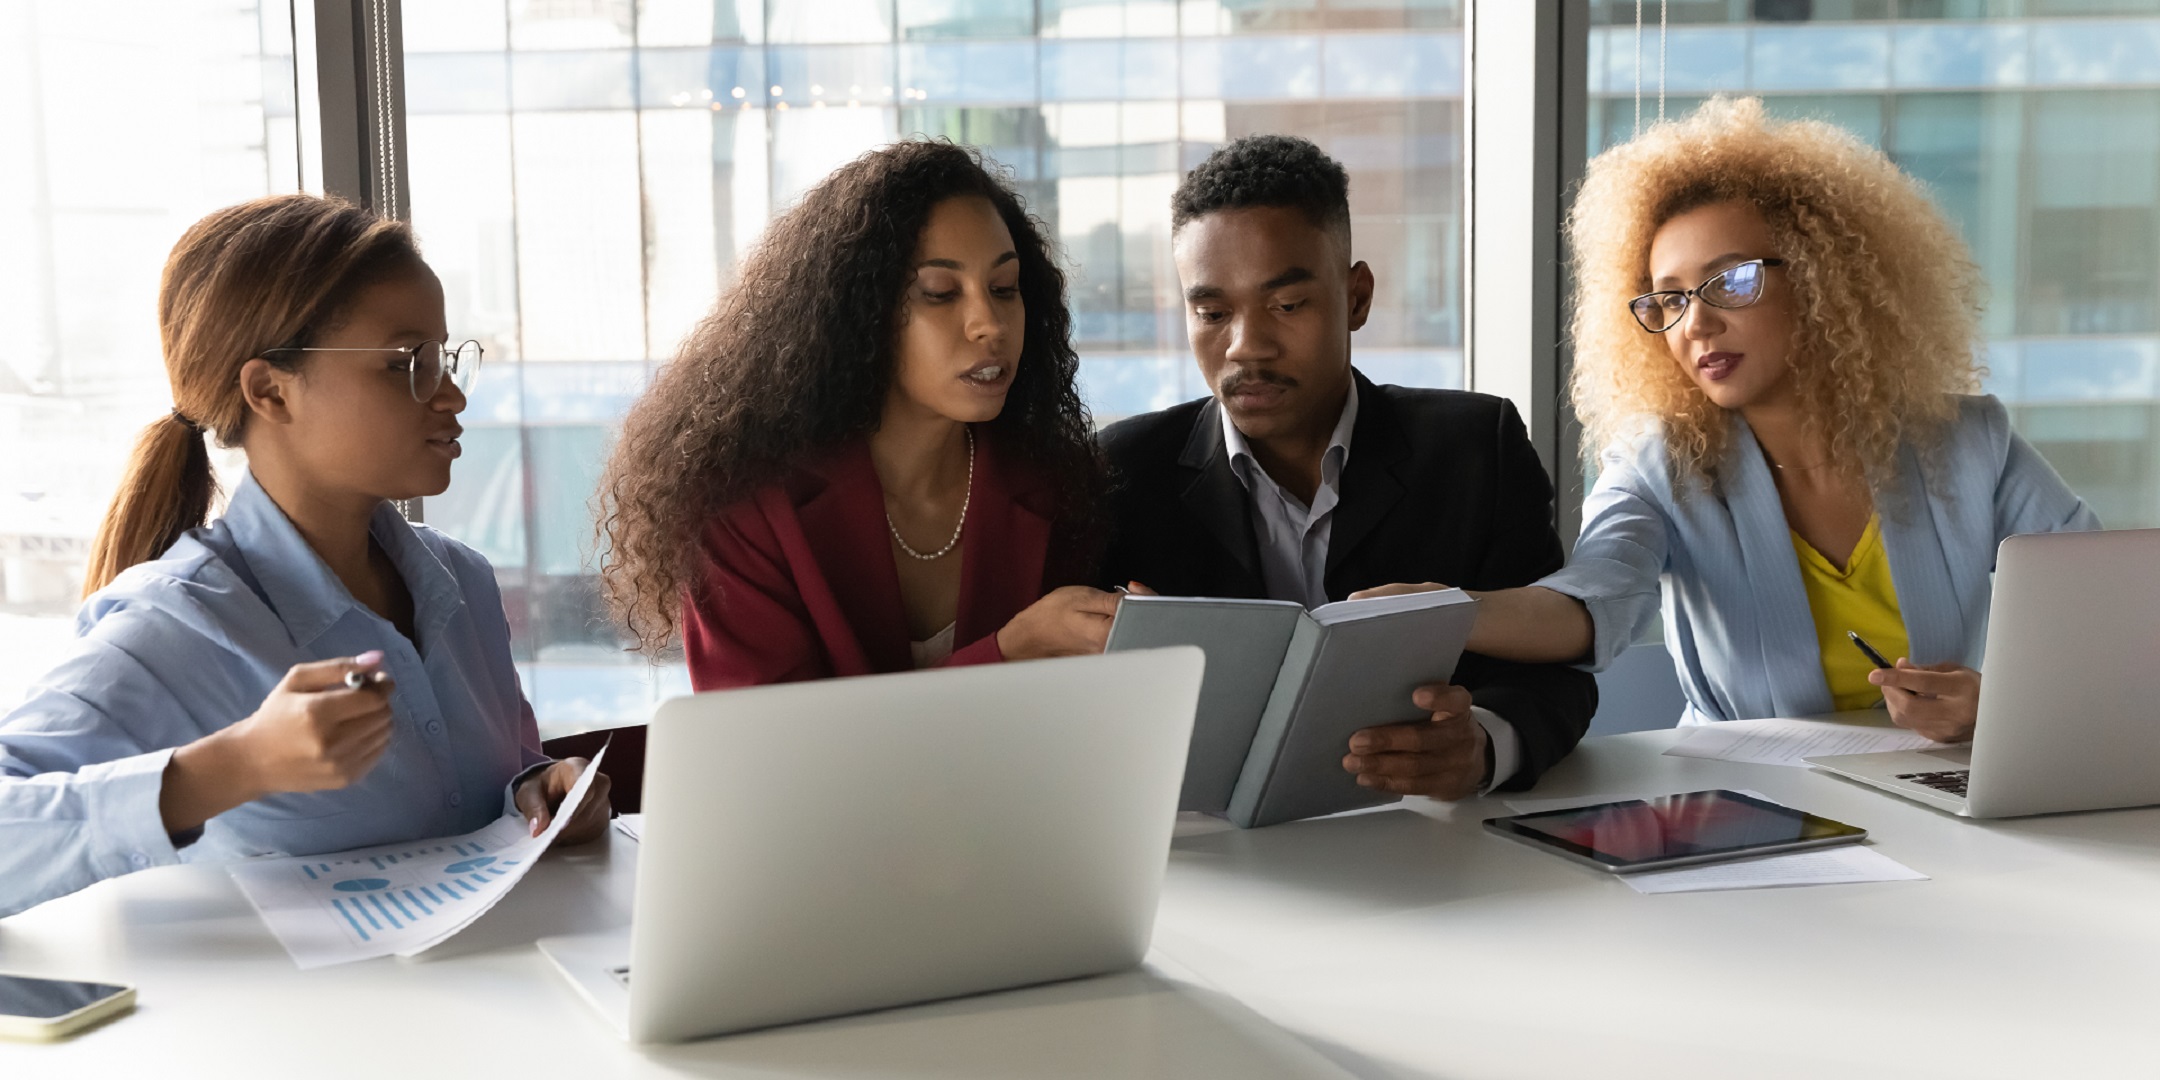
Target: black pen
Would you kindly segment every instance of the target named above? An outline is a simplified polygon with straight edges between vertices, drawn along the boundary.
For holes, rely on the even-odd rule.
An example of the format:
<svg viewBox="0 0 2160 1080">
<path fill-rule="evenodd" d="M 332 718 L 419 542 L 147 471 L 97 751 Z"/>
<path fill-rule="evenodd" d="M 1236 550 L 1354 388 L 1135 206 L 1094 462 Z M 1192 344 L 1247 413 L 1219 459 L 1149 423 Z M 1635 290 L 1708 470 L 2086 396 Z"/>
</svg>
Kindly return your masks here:
<svg viewBox="0 0 2160 1080">
<path fill-rule="evenodd" d="M 1851 641 L 1877 668 L 1885 670 L 1896 670 L 1894 665 L 1888 661 L 1864 639 L 1855 632 L 1848 630 L 1847 635 Z M 1905 692 L 1918 696 L 1917 692 L 1906 690 Z"/>
</svg>

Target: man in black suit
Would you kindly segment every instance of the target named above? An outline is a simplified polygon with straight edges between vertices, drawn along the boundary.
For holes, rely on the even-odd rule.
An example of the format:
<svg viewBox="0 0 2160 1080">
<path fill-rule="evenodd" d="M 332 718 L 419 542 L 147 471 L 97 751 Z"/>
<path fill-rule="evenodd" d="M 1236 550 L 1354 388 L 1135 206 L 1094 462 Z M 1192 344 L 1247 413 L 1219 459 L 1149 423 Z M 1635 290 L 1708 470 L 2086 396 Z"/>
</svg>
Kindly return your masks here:
<svg viewBox="0 0 2160 1080">
<path fill-rule="evenodd" d="M 1351 335 L 1369 315 L 1375 284 L 1370 268 L 1352 260 L 1346 172 L 1306 139 L 1254 135 L 1223 146 L 1186 177 L 1173 197 L 1173 247 L 1194 352 L 1214 396 L 1116 423 L 1099 436 L 1118 483 L 1102 582 L 1169 594 L 1292 599 L 1313 606 L 1390 583 L 1443 582 L 1475 591 L 1525 586 L 1563 565 L 1552 517 L 1550 484 L 1511 402 L 1489 395 L 1373 384 L 1351 365 Z M 1414 698 L 1431 720 L 1369 728 L 1351 737 L 1343 764 L 1363 785 L 1390 792 L 1455 800 L 1496 788 L 1523 790 L 1578 743 L 1597 704 L 1593 677 L 1572 667 L 1518 664 L 1465 653 L 1450 684 L 1422 687 Z"/>
</svg>

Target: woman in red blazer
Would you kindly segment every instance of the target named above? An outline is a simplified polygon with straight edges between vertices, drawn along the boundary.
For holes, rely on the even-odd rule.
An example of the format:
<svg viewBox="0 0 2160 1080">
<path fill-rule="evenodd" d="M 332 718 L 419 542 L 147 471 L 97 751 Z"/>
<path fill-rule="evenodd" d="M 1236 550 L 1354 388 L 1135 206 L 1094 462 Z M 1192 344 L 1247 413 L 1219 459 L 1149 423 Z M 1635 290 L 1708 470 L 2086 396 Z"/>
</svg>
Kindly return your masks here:
<svg viewBox="0 0 2160 1080">
<path fill-rule="evenodd" d="M 972 149 L 914 140 L 869 153 L 840 169 L 773 224 L 740 268 L 738 280 L 630 412 L 602 483 L 603 527 L 611 547 L 602 572 L 609 601 L 647 652 L 664 650 L 679 632 L 694 686 L 702 689 L 1100 651 L 1116 597 L 1084 586 L 1096 538 L 1092 527 L 1103 474 L 1078 393 L 1063 279 L 1039 225 Z"/>
</svg>

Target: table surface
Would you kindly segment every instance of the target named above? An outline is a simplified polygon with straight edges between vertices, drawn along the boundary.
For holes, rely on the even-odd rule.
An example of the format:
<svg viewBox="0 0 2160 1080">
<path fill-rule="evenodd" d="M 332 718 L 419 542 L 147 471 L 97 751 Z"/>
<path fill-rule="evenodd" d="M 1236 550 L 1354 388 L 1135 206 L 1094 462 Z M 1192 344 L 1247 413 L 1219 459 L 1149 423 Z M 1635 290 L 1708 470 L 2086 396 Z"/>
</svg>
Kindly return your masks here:
<svg viewBox="0 0 2160 1080">
<path fill-rule="evenodd" d="M 1931 876 L 1927 881 L 1641 896 L 1619 880 L 1484 832 L 1479 821 L 1509 811 L 1496 799 L 1400 807 L 1251 831 L 1181 821 L 1147 968 L 1130 973 L 670 1047 L 626 1046 L 533 948 L 533 939 L 627 924 L 636 846 L 619 835 L 582 853 L 554 852 L 493 913 L 430 955 L 298 972 L 221 868 L 185 866 L 132 874 L 0 922 L 0 971 L 137 984 L 137 1013 L 58 1045 L 0 1044 L 0 1077 L 214 1074 L 220 1076 L 500 1075 L 524 1065 L 550 1076 L 1269 1077 L 1879 1076 L 1938 1077 L 2160 1075 L 2160 879 L 2160 808 L 1973 823 L 1808 770 L 1662 757 L 1674 731 L 1591 739 L 1541 783 L 1534 798 L 1750 787 L 1788 804 L 1867 827 L 1878 850 Z"/>
</svg>

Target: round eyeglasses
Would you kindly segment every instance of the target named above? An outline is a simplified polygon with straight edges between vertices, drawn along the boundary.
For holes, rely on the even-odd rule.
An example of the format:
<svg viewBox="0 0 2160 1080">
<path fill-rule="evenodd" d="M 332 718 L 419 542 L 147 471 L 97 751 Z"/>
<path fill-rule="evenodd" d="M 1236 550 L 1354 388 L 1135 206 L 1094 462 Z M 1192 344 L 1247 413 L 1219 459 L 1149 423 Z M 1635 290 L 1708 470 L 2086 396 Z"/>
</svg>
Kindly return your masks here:
<svg viewBox="0 0 2160 1080">
<path fill-rule="evenodd" d="M 1637 296 L 1628 302 L 1629 310 L 1644 330 L 1653 333 L 1662 333 L 1678 323 L 1685 313 L 1692 299 L 1698 298 L 1714 307 L 1736 309 L 1753 305 L 1762 297 L 1765 285 L 1765 268 L 1784 266 L 1786 261 L 1778 258 L 1762 258 L 1739 263 L 1710 278 L 1694 289 L 1656 291 Z"/>
<path fill-rule="evenodd" d="M 469 394 L 474 386 L 484 351 L 477 341 L 467 340 L 455 346 L 433 340 L 406 347 L 283 347 L 265 350 L 265 354 L 312 352 L 367 352 L 400 354 L 406 358 L 399 366 L 408 373 L 411 393 L 415 400 L 423 403 L 432 399 L 439 390 L 446 374 L 461 392 Z"/>
</svg>

